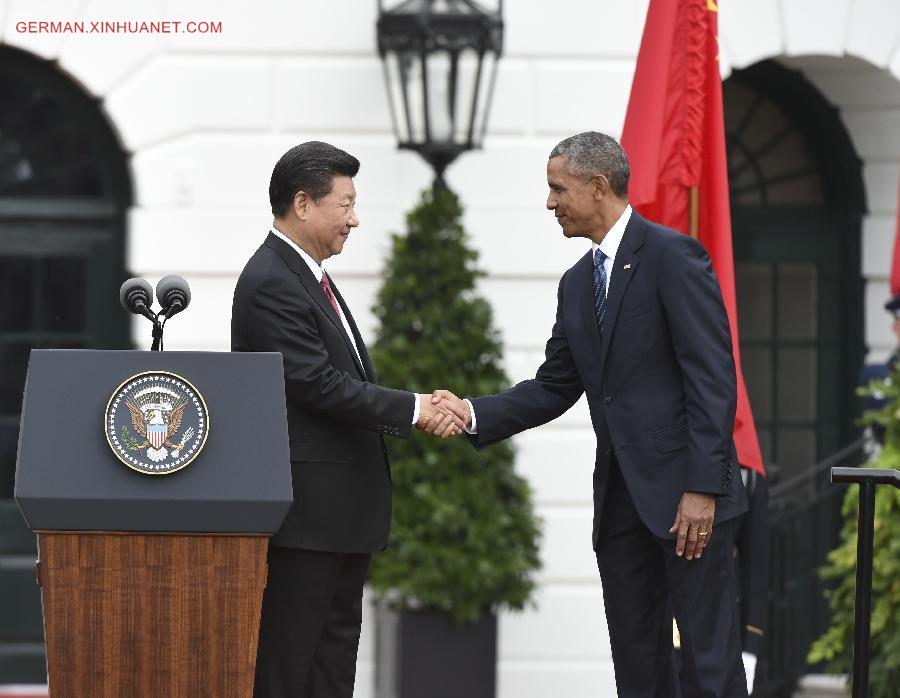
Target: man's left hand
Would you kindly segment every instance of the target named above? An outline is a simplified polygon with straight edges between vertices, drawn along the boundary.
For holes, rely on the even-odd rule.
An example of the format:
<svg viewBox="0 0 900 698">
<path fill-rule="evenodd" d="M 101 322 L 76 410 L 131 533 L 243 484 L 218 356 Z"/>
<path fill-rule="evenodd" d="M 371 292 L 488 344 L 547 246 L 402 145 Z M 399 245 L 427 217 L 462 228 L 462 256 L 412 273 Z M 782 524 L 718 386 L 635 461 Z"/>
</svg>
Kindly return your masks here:
<svg viewBox="0 0 900 698">
<path fill-rule="evenodd" d="M 669 533 L 677 533 L 676 546 L 676 554 L 680 556 L 684 555 L 687 560 L 701 557 L 702 551 L 709 543 L 711 537 L 715 512 L 715 497 L 706 494 L 690 492 L 684 492 L 678 507 L 674 523 Z"/>
</svg>

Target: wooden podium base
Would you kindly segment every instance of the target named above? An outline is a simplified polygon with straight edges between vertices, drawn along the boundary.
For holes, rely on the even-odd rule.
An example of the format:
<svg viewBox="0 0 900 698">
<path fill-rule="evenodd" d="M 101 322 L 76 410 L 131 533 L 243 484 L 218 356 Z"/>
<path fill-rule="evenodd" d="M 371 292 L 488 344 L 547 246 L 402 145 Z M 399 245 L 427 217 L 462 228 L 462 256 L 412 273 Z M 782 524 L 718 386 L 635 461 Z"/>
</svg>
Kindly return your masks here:
<svg viewBox="0 0 900 698">
<path fill-rule="evenodd" d="M 50 697 L 109 698 L 251 697 L 252 693 L 262 596 L 267 576 L 266 559 L 268 536 L 246 536 L 39 532 L 39 560 L 38 580 L 42 587 Z"/>
</svg>

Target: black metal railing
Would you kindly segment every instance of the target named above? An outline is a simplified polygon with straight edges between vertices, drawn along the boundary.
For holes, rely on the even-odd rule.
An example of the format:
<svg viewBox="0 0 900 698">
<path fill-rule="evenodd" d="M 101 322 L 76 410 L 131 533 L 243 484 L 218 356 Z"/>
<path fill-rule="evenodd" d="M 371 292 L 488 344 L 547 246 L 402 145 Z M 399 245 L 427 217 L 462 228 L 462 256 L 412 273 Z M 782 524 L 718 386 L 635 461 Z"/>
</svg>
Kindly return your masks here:
<svg viewBox="0 0 900 698">
<path fill-rule="evenodd" d="M 831 469 L 831 482 L 836 483 L 859 484 L 855 608 L 852 679 L 852 698 L 868 698 L 870 628 L 871 626 L 873 557 L 875 510 L 875 493 L 877 485 L 890 485 L 900 490 L 900 471 L 880 468 L 858 468 L 836 467 Z"/>
<path fill-rule="evenodd" d="M 754 695 L 763 698 L 790 698 L 799 678 L 805 674 L 824 671 L 823 667 L 811 667 L 806 659 L 811 644 L 827 630 L 830 622 L 830 613 L 825 595 L 827 584 L 820 578 L 820 569 L 826 562 L 827 554 L 837 546 L 842 523 L 841 507 L 846 487 L 831 485 L 831 468 L 836 467 L 857 467 L 866 461 L 865 438 L 860 438 L 801 474 L 781 482 L 773 481 L 769 494 L 770 562 L 769 628 L 765 650 L 760 660 Z"/>
</svg>

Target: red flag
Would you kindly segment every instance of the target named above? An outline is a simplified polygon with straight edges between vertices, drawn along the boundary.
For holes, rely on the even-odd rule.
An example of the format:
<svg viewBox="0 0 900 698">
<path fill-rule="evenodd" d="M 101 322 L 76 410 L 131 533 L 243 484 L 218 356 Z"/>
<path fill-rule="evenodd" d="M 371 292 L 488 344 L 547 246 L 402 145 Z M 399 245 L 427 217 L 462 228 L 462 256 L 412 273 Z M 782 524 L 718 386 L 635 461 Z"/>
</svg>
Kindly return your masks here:
<svg viewBox="0 0 900 698">
<path fill-rule="evenodd" d="M 898 210 L 891 272 L 890 279 L 890 290 L 892 297 L 897 296 L 900 292 L 900 183 L 898 183 Z"/>
<path fill-rule="evenodd" d="M 694 233 L 707 249 L 719 281 L 730 324 L 737 375 L 737 404 L 734 435 L 740 465 L 765 474 L 758 439 L 742 373 L 739 348 L 721 81 L 718 58 L 717 3 L 712 0 L 650 0 L 621 142 L 631 163 L 630 201 L 645 217 L 680 231 Z"/>
</svg>

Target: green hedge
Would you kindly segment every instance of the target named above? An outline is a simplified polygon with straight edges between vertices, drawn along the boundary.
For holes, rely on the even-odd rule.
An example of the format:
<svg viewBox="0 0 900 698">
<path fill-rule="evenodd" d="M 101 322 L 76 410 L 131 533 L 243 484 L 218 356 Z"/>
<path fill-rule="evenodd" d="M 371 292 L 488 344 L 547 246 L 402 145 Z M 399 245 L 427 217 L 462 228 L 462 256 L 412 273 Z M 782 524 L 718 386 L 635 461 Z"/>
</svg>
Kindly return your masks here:
<svg viewBox="0 0 900 698">
<path fill-rule="evenodd" d="M 875 520 L 869 698 L 890 698 L 900 696 L 900 490 L 882 485 L 876 492 L 876 516 Z M 833 623 L 826 633 L 813 644 L 809 654 L 809 662 L 826 661 L 831 671 L 852 675 L 852 666 L 858 515 L 858 486 L 854 485 L 848 488 L 843 505 L 844 524 L 841 534 L 841 544 L 829 554 L 827 566 L 822 571 L 823 578 L 834 581 L 835 588 L 828 593 Z M 879 425 L 885 429 L 885 444 L 876 458 L 866 466 L 900 469 L 900 372 L 895 371 L 889 381 L 873 383 L 860 393 L 885 395 L 889 402 L 879 411 L 867 413 L 862 421 L 868 425 Z"/>
</svg>

